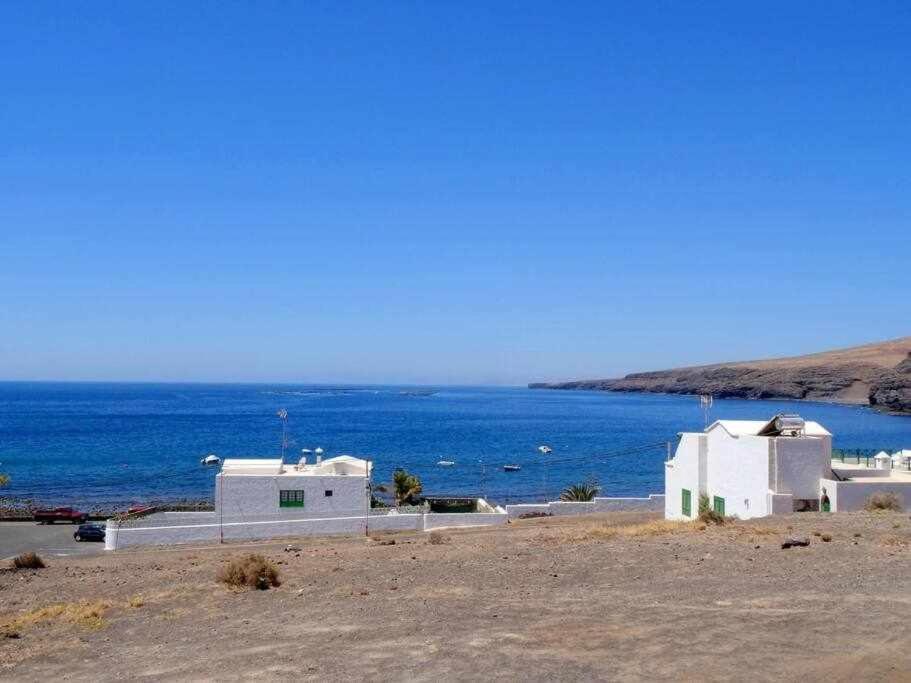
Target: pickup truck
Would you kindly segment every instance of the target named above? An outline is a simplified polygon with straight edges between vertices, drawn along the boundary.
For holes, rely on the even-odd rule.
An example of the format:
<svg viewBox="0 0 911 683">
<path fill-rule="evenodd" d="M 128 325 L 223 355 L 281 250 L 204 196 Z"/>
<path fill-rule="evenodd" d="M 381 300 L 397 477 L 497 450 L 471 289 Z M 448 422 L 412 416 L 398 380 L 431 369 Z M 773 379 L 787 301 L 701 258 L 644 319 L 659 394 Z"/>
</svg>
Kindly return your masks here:
<svg viewBox="0 0 911 683">
<path fill-rule="evenodd" d="M 69 507 L 60 507 L 51 509 L 42 509 L 36 510 L 33 514 L 34 520 L 41 524 L 51 524 L 58 521 L 69 522 L 75 524 L 84 524 L 88 519 L 88 514 Z"/>
</svg>

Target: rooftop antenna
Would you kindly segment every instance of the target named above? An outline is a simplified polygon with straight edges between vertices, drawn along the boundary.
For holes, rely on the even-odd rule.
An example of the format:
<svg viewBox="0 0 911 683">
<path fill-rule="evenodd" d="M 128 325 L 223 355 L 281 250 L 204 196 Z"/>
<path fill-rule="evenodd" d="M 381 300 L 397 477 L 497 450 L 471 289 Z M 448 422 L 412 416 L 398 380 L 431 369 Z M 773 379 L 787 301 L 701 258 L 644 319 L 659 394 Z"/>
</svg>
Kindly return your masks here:
<svg viewBox="0 0 911 683">
<path fill-rule="evenodd" d="M 704 417 L 704 425 L 707 429 L 709 422 L 709 412 L 713 405 L 713 396 L 710 394 L 703 394 L 699 396 L 701 409 L 702 409 Z"/>
<path fill-rule="evenodd" d="M 277 415 L 282 423 L 281 457 L 284 462 L 285 452 L 287 444 L 286 431 L 288 414 L 286 409 L 283 408 L 278 411 Z"/>
</svg>

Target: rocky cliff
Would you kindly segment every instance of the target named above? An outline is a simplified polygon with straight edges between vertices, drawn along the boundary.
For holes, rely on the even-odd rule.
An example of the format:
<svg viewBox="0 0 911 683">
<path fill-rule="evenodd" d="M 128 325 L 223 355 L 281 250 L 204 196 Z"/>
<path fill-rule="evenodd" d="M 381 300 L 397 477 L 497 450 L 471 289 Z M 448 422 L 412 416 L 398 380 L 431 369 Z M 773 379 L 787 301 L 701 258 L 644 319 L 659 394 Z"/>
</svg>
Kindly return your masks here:
<svg viewBox="0 0 911 683">
<path fill-rule="evenodd" d="M 618 379 L 584 380 L 554 383 L 531 383 L 529 388 L 575 389 L 686 394 L 710 394 L 722 398 L 728 397 L 762 399 L 777 398 L 867 404 L 885 412 L 911 415 L 911 336 L 897 340 L 799 357 L 729 363 L 630 374 Z"/>
</svg>

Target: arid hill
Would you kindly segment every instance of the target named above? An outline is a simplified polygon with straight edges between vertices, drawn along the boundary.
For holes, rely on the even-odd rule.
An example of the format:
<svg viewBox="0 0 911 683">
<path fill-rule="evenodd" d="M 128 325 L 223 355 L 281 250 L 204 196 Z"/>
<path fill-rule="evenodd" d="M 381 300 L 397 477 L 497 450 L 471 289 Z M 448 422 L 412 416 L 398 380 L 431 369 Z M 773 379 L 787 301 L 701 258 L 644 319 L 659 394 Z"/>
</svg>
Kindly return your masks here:
<svg viewBox="0 0 911 683">
<path fill-rule="evenodd" d="M 885 412 L 911 415 L 911 336 L 896 340 L 795 357 L 727 363 L 631 374 L 619 379 L 585 380 L 554 383 L 531 383 L 529 388 L 571 389 L 688 394 L 709 394 L 723 398 L 772 399 L 776 398 L 860 404 L 868 404 Z"/>
</svg>

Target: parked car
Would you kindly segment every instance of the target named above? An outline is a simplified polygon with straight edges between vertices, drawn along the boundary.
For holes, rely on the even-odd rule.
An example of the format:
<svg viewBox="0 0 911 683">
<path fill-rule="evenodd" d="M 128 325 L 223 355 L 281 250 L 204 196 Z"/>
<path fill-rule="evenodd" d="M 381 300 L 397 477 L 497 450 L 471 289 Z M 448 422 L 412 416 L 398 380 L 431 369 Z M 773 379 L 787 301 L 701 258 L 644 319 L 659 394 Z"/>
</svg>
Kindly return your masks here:
<svg viewBox="0 0 911 683">
<path fill-rule="evenodd" d="M 86 541 L 105 541 L 105 526 L 98 524 L 81 524 L 74 534 L 74 538 L 77 542 Z"/>
<path fill-rule="evenodd" d="M 88 519 L 88 514 L 69 507 L 60 507 L 52 509 L 41 509 L 34 511 L 33 516 L 35 521 L 42 524 L 51 524 L 58 521 L 69 522 L 75 524 L 84 524 Z"/>
</svg>

